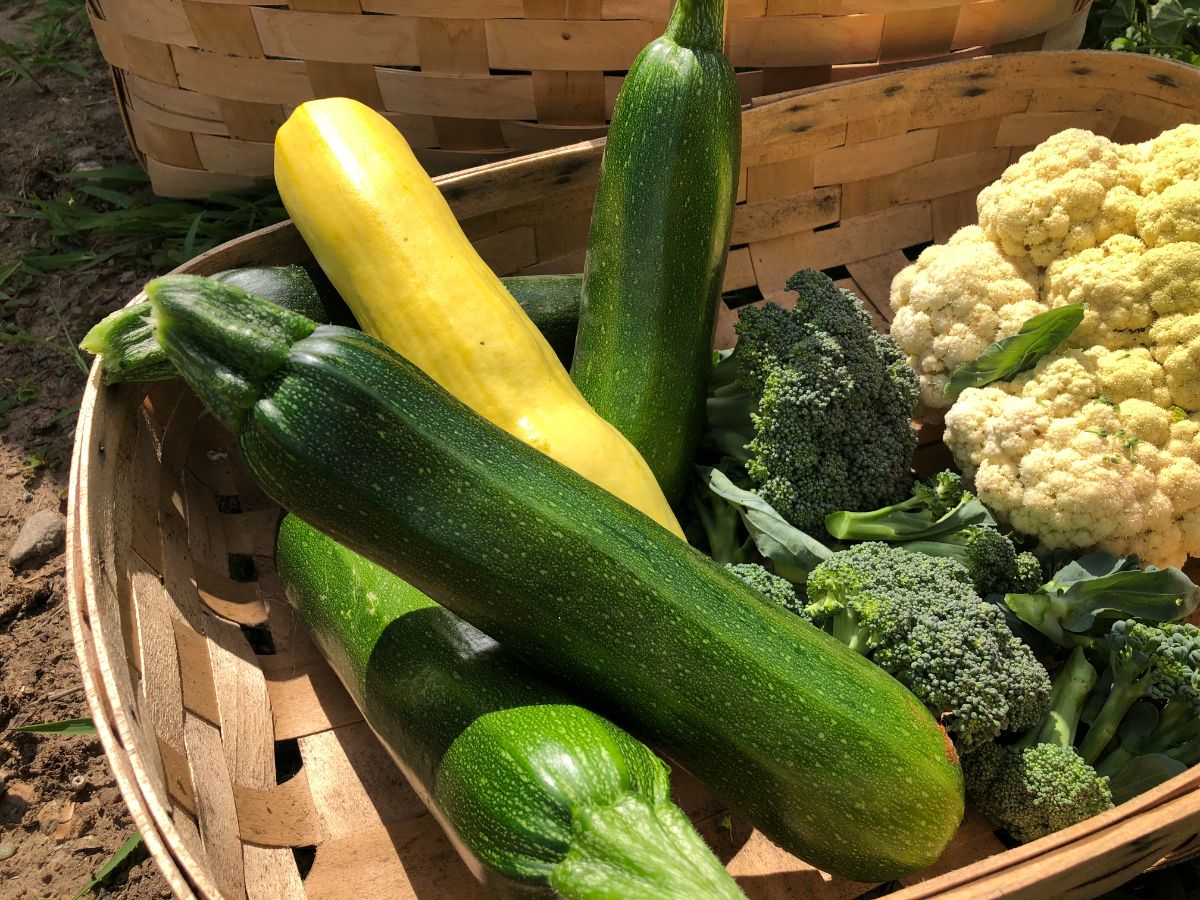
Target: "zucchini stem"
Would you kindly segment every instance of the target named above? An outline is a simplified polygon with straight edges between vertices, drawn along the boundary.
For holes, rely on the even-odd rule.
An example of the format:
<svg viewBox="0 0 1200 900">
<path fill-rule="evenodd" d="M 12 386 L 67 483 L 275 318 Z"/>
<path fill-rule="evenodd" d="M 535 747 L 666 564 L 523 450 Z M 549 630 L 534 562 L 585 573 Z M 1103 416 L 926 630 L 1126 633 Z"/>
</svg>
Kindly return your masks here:
<svg viewBox="0 0 1200 900">
<path fill-rule="evenodd" d="M 262 395 L 267 378 L 282 367 L 293 344 L 312 333 L 317 323 L 232 285 L 197 276 L 176 275 L 157 278 L 146 287 L 153 313 L 155 338 L 170 360 L 216 417 L 236 434 L 246 415 Z"/>
<path fill-rule="evenodd" d="M 700 897 L 731 900 L 745 897 L 683 813 L 672 802 L 653 803 L 630 794 L 611 805 L 602 807 L 582 806 L 572 811 L 573 823 L 571 845 L 565 857 L 550 874 L 549 881 L 557 896 L 570 900 L 602 900 L 614 897 L 665 900 L 693 900 Z"/>
<path fill-rule="evenodd" d="M 664 37 L 683 47 L 696 51 L 724 52 L 724 30 L 726 7 L 725 0 L 676 0 Z"/>
</svg>

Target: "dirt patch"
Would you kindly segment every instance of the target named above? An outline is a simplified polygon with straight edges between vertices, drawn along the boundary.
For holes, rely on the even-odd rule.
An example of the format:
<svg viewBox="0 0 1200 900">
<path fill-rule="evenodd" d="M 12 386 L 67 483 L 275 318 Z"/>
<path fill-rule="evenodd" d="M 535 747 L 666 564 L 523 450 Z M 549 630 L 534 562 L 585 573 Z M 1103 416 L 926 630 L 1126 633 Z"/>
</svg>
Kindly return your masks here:
<svg viewBox="0 0 1200 900">
<path fill-rule="evenodd" d="M 40 565 L 14 573 L 0 555 L 0 778 L 0 896 L 7 898 L 69 898 L 81 889 L 135 830 L 96 738 L 85 736 L 39 736 L 12 732 L 19 725 L 89 716 L 72 645 L 64 592 L 64 559 L 61 551 Z M 8 551 L 23 523 L 37 510 L 65 511 L 72 433 L 85 375 L 64 348 L 104 313 L 122 303 L 150 273 L 102 266 L 83 274 L 48 275 L 3 306 L 0 316 L 5 331 L 56 344 L 57 348 L 34 342 L 0 344 L 0 398 L 18 403 L 0 414 L 0 448 L 0 551 Z M 108 74 L 93 46 L 83 45 L 70 56 L 92 74 L 85 79 L 64 71 L 38 71 L 40 85 L 26 79 L 0 84 L 0 160 L 0 195 L 53 191 L 55 173 L 134 162 L 113 100 Z M 168 888 L 151 861 L 143 857 L 110 880 L 109 895 L 133 900 L 169 896 Z M 0 217 L 0 267 L 27 246 L 44 246 L 48 234 L 44 224 Z M 20 42 L 29 32 L 12 22 L 21 9 L 0 8 L 0 38 Z M 11 213 L 15 207 L 0 198 L 0 213 Z"/>
</svg>

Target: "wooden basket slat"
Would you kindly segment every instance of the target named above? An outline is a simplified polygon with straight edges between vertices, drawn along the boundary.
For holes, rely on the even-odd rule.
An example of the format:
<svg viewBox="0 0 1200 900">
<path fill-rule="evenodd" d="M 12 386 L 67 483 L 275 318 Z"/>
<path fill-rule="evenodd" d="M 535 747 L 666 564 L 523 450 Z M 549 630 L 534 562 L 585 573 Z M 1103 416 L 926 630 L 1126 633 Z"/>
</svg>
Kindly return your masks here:
<svg viewBox="0 0 1200 900">
<path fill-rule="evenodd" d="M 433 4 L 402 0 L 310 0 L 282 5 L 252 0 L 95 0 L 88 12 L 101 49 L 112 68 L 132 142 L 161 195 L 192 195 L 245 186 L 269 178 L 273 133 L 293 107 L 314 96 L 351 96 L 393 117 L 431 172 L 452 171 L 604 134 L 627 67 L 644 45 L 661 33 L 671 8 L 670 0 L 478 0 Z M 727 19 L 728 49 L 738 74 L 743 100 L 959 55 L 1078 46 L 1088 0 L 730 0 Z"/>
<path fill-rule="evenodd" d="M 71 555 L 82 569 L 70 586 L 73 625 L 91 704 L 110 725 L 105 745 L 134 814 L 179 895 L 360 897 L 371 892 L 426 898 L 476 896 L 479 890 L 432 818 L 423 812 L 283 599 L 271 554 L 277 511 L 247 474 L 230 436 L 176 383 L 100 390 L 95 371 L 82 407 L 72 485 Z M 754 106 L 744 115 L 745 171 L 726 277 L 727 288 L 757 288 L 763 297 L 788 302 L 783 279 L 804 265 L 835 270 L 840 284 L 861 294 L 879 326 L 889 322 L 889 281 L 917 247 L 974 219 L 974 194 L 1045 130 L 1083 123 L 1142 140 L 1180 121 L 1200 121 L 1200 72 L 1159 60 L 1091 52 L 972 59 L 787 94 Z M 896 896 L 1089 896 L 1170 854 L 1196 852 L 1200 827 L 1200 767 L 1098 818 L 1006 853 L 984 820 L 972 814 L 945 857 Z M 602 143 L 591 141 L 444 177 L 439 185 L 470 236 L 499 273 L 579 270 Z M 681 802 L 752 896 L 854 897 L 863 888 L 813 871 L 775 848 L 734 817 L 732 832 L 722 826 L 722 806 L 682 772 L 673 778 Z M 308 261 L 303 241 L 287 222 L 208 252 L 185 267 L 201 275 L 237 266 Z M 921 431 L 920 466 L 940 466 L 948 458 L 934 427 Z M 273 752 L 298 746 L 301 770 L 278 785 Z M 275 653 L 255 656 L 240 623 L 271 634 Z M 732 345 L 738 310 L 721 306 L 716 345 Z M 316 846 L 312 870 L 302 880 L 291 848 Z M 255 581 L 237 581 L 229 555 L 253 559 Z M 558 0 L 536 6 L 563 21 Z M 305 4 L 327 13 L 333 0 Z"/>
</svg>

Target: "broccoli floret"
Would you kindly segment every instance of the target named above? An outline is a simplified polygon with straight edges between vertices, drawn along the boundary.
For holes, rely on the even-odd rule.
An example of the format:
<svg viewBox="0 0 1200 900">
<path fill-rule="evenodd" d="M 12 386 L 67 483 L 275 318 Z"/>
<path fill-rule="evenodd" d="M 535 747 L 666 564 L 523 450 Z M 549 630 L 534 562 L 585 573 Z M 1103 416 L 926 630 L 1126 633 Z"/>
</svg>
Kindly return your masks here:
<svg viewBox="0 0 1200 900">
<path fill-rule="evenodd" d="M 1048 713 L 1018 742 L 1009 746 L 986 742 L 962 758 L 967 796 L 978 810 L 1018 840 L 1026 843 L 1084 820 L 1114 806 L 1108 778 L 1101 776 L 1074 750 L 1073 741 L 1083 707 L 1098 677 L 1095 668 L 1088 662 L 1081 648 L 1077 648 L 1054 679 Z"/>
<path fill-rule="evenodd" d="M 1042 569 L 1036 557 L 1028 553 L 1018 554 L 1011 540 L 997 529 L 995 520 L 974 494 L 964 488 L 961 476 L 947 469 L 926 481 L 916 482 L 908 500 L 872 511 L 839 511 L 826 516 L 827 533 L 840 540 L 896 542 L 906 550 L 953 559 L 965 566 L 971 574 L 977 592 L 982 596 L 1038 589 L 1042 582 Z"/>
<path fill-rule="evenodd" d="M 981 525 L 974 525 L 933 539 L 899 544 L 906 550 L 955 559 L 968 569 L 977 592 L 982 596 L 1037 590 L 1042 582 L 1042 567 L 1036 556 L 1027 552 L 1018 554 L 1010 538 L 994 528 Z"/>
<path fill-rule="evenodd" d="M 791 582 L 771 572 L 762 566 L 754 563 L 726 564 L 724 567 L 746 584 L 760 592 L 770 603 L 778 605 L 794 613 L 803 615 L 804 603 L 797 594 Z"/>
<path fill-rule="evenodd" d="M 1112 684 L 1078 751 L 1088 763 L 1094 763 L 1109 744 L 1132 706 L 1140 700 L 1170 701 L 1174 699 L 1191 706 L 1195 698 L 1197 686 L 1195 674 L 1200 658 L 1200 630 L 1196 626 L 1181 624 L 1146 624 L 1131 620 L 1117 620 L 1106 635 L 1094 642 L 1095 647 L 1105 654 L 1107 663 L 1106 682 Z"/>
<path fill-rule="evenodd" d="M 910 552 L 875 541 L 837 552 L 811 572 L 808 582 L 808 618 L 900 680 L 938 716 L 963 750 L 998 737 L 1002 732 L 1026 729 L 1042 717 L 1050 690 L 1048 674 L 1029 649 L 1008 629 L 1002 612 L 976 595 L 968 571 L 954 560 Z"/>
<path fill-rule="evenodd" d="M 1004 593 L 1025 593 L 1036 591 L 1044 580 L 1043 566 L 1037 556 L 1029 552 L 1021 552 L 1016 557 L 1013 580 Z"/>
<path fill-rule="evenodd" d="M 951 470 L 945 470 L 924 481 L 914 482 L 911 499 L 907 503 L 928 511 L 930 518 L 935 521 L 940 519 L 959 507 L 973 496 L 964 486 L 961 475 Z"/>
<path fill-rule="evenodd" d="M 774 303 L 741 309 L 736 350 L 717 364 L 708 401 L 708 444 L 744 464 L 760 495 L 795 527 L 819 537 L 827 514 L 840 509 L 867 510 L 899 499 L 909 491 L 911 460 L 918 441 L 912 421 L 918 393 L 916 376 L 892 339 L 875 331 L 859 299 L 819 272 L 805 269 L 788 280 L 786 288 L 799 294 L 795 308 L 789 311 Z"/>
</svg>

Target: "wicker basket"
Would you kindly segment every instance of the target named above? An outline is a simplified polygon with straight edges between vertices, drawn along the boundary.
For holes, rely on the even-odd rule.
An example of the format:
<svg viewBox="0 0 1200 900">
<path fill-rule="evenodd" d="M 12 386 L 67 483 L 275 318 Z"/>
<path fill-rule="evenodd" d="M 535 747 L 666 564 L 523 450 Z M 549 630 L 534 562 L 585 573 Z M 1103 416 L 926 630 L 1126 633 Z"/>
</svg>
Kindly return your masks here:
<svg viewBox="0 0 1200 900">
<path fill-rule="evenodd" d="M 134 146 L 160 195 L 189 196 L 244 186 L 271 173 L 274 131 L 297 103 L 317 96 L 350 95 L 388 114 L 403 131 L 429 172 L 446 172 L 603 135 L 623 74 L 639 50 L 662 31 L 672 0 L 292 0 L 286 5 L 244 0 L 88 0 L 89 15 L 101 49 L 114 70 L 117 93 Z M 729 0 L 729 55 L 740 70 L 744 99 L 955 53 L 1077 48 L 1091 0 Z"/>
<path fill-rule="evenodd" d="M 179 382 L 102 388 L 94 367 L 80 413 L 70 493 L 69 591 L 75 641 L 91 706 L 118 782 L 151 851 L 179 896 L 248 898 L 474 897 L 481 893 L 443 835 L 400 776 L 278 595 L 271 550 L 278 510 L 247 477 L 233 440 Z M 973 217 L 973 197 L 1023 148 L 1068 125 L 1086 126 L 1126 141 L 1145 138 L 1183 121 L 1200 121 L 1200 70 L 1147 57 L 1093 53 L 1036 53 L 955 62 L 802 91 L 763 102 L 746 113 L 742 204 L 738 207 L 728 288 L 759 287 L 768 298 L 802 264 L 828 269 L 862 295 L 886 323 L 888 284 L 913 247 L 945 237 Z M 984 820 L 972 815 L 941 863 L 911 878 L 897 897 L 1092 896 L 1147 868 L 1200 850 L 1200 766 L 1105 814 L 1027 846 L 1006 850 Z M 590 142 L 443 178 L 440 185 L 478 246 L 501 273 L 579 269 L 601 143 Z M 867 887 L 826 877 L 777 849 L 734 816 L 732 828 L 719 827 L 723 807 L 700 786 L 677 772 L 678 798 L 751 897 L 853 898 Z M 184 267 L 190 273 L 310 259 L 296 232 L 287 222 L 218 248 Z M 723 308 L 717 344 L 729 345 L 734 312 Z"/>
</svg>

